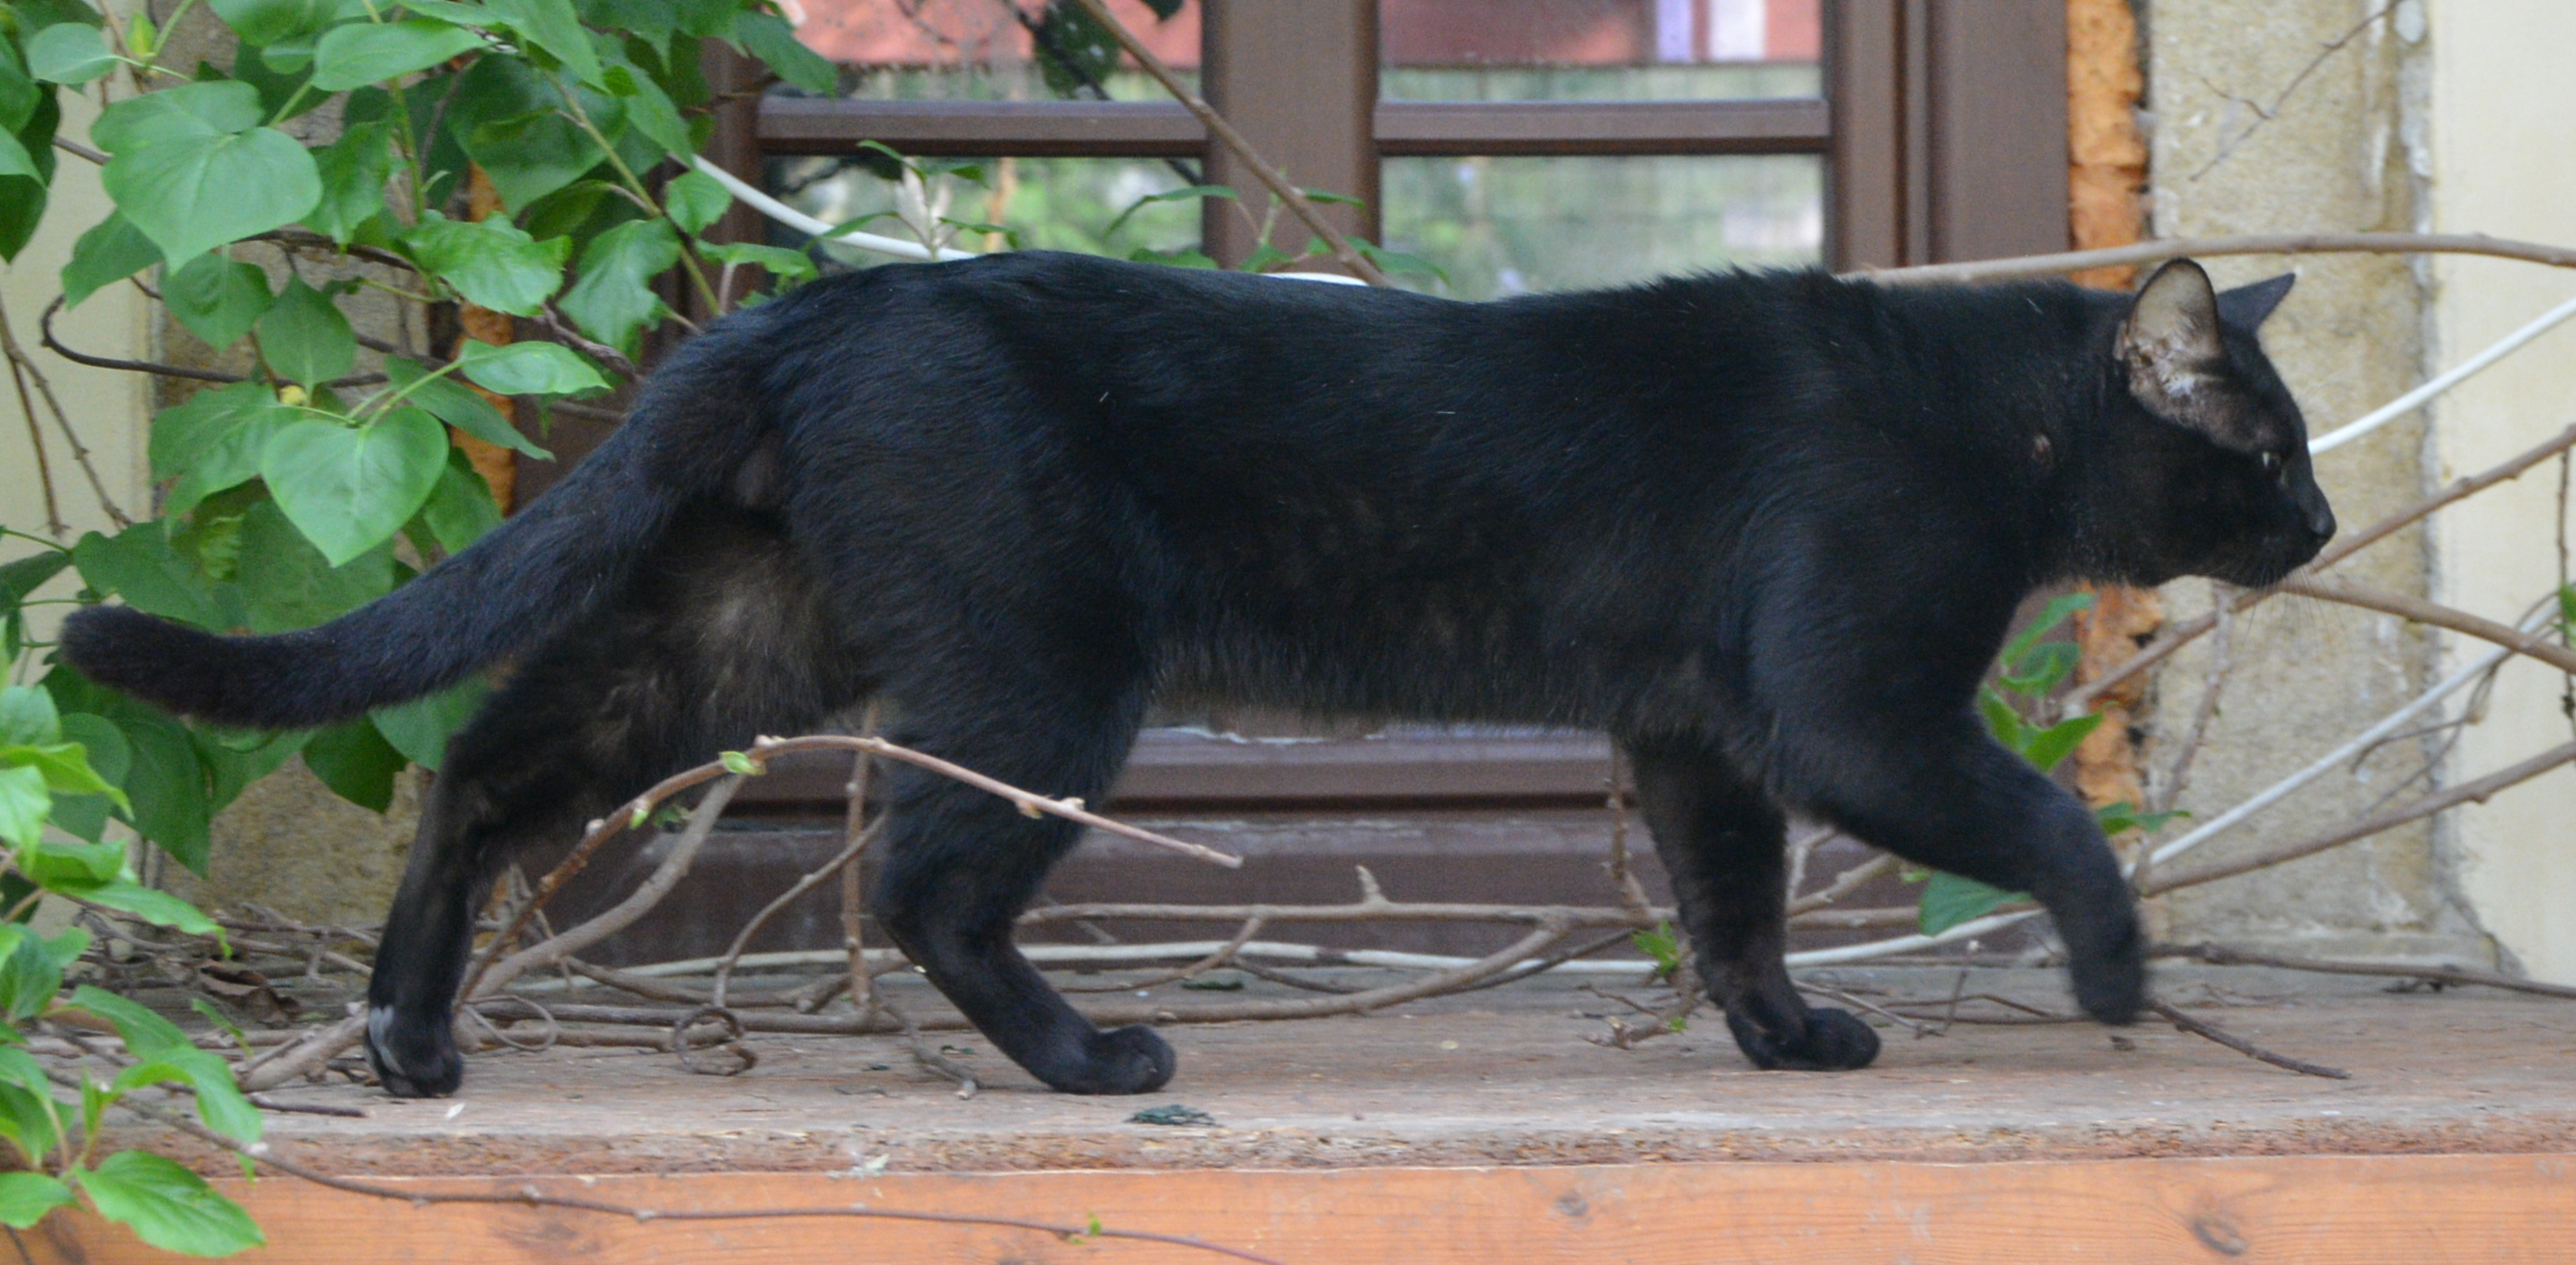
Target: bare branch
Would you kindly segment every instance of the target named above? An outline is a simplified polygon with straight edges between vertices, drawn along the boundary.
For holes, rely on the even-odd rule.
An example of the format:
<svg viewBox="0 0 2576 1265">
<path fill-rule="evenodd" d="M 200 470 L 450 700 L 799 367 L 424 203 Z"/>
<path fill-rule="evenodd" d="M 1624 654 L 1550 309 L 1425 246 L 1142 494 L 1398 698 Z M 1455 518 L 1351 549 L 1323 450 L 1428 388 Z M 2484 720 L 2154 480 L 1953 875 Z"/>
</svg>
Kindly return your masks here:
<svg viewBox="0 0 2576 1265">
<path fill-rule="evenodd" d="M 2483 255 L 2576 269 L 2576 248 L 2496 238 L 2481 234 L 2360 233 L 2279 233 L 2168 239 L 2118 247 L 1994 260 L 1873 270 L 1844 274 L 1847 278 L 1894 284 L 1965 284 L 2026 277 L 2050 276 L 2098 268 L 2156 263 L 2175 258 L 2257 254 L 2339 253 L 2413 254 L 2450 253 Z"/>
<path fill-rule="evenodd" d="M 2178 1029 L 2220 1044 L 2256 1060 L 2305 1075 L 2331 1079 L 2350 1079 L 2351 1073 L 2346 1070 L 2308 1062 L 2273 1052 L 2186 1013 L 2162 999 L 2150 999 L 2147 1006 L 2168 1020 Z"/>
</svg>

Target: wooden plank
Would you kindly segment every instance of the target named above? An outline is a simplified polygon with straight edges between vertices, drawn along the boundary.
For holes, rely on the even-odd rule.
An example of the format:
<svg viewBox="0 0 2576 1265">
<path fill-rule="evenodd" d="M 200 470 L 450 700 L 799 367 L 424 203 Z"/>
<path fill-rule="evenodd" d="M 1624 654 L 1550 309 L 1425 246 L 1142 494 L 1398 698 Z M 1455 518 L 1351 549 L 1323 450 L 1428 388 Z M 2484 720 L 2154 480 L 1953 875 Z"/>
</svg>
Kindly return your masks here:
<svg viewBox="0 0 2576 1265">
<path fill-rule="evenodd" d="M 1904 1260 L 1925 1265 L 2003 1261 L 2164 1262 L 2231 1259 L 2252 1262 L 2474 1261 L 2486 1265 L 2563 1260 L 2576 1234 L 2576 1155 L 2426 1155 L 2277 1157 L 1972 1164 L 1668 1164 L 1582 1167 L 1293 1171 L 1108 1171 L 844 1178 L 776 1173 L 534 1179 L 546 1191 L 656 1209 L 848 1206 L 969 1212 L 1199 1236 L 1297 1265 L 1405 1260 L 1409 1265 L 1636 1262 L 1640 1265 Z M 218 1183 L 246 1201 L 267 1230 L 272 1246 L 235 1259 L 272 1265 L 374 1261 L 531 1263 L 619 1260 L 737 1264 L 824 1260 L 1208 1265 L 1228 1258 L 1182 1248 L 1104 1240 L 1074 1245 L 1032 1231 L 829 1218 L 685 1223 L 516 1206 L 409 1205 L 272 1178 L 247 1191 L 237 1179 Z M 35 1262 L 139 1262 L 177 1259 L 141 1246 L 123 1230 L 61 1215 L 22 1237 Z M 411 1188 L 519 1191 L 527 1179 L 387 1181 Z"/>
</svg>

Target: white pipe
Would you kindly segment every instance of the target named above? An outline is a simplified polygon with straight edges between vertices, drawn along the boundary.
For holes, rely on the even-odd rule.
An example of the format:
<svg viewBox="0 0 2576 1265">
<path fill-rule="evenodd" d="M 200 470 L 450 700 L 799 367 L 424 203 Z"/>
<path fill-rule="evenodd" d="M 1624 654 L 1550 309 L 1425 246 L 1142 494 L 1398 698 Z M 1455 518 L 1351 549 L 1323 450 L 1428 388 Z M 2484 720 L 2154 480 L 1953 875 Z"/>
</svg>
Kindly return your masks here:
<svg viewBox="0 0 2576 1265">
<path fill-rule="evenodd" d="M 2311 455 L 2323 453 L 2368 434 L 2449 390 L 2560 324 L 2576 316 L 2576 299 L 2568 300 L 2463 363 L 2385 405 L 2379 409 L 2310 443 Z"/>
<path fill-rule="evenodd" d="M 697 170 L 713 178 L 750 206 L 784 225 L 836 243 L 903 258 L 926 261 L 934 258 L 933 252 L 919 242 L 854 230 L 833 234 L 832 225 L 795 210 L 701 156 L 692 160 Z M 975 253 L 944 247 L 934 257 L 942 261 L 977 258 Z"/>
</svg>

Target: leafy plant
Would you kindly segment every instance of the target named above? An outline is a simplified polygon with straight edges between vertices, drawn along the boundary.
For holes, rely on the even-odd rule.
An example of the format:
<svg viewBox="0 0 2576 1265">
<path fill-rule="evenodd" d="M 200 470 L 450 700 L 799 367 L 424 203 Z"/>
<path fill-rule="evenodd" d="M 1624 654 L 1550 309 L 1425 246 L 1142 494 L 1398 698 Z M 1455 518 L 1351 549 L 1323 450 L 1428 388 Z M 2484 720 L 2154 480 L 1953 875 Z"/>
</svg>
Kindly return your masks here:
<svg viewBox="0 0 2576 1265">
<path fill-rule="evenodd" d="M 2092 606 L 2092 595 L 2078 592 L 2053 599 L 1999 654 L 1996 686 L 1980 688 L 1977 706 L 1991 736 L 2044 772 L 2055 770 L 2103 720 L 2098 712 L 2074 716 L 2043 726 L 2026 719 L 2076 668 L 2080 652 L 2073 642 L 2044 640 L 2071 616 Z M 2029 899 L 2026 894 L 2008 892 L 1968 878 L 1939 871 L 1913 869 L 1907 876 L 1925 882 L 1918 904 L 1921 933 L 1932 936 L 1980 916 L 2005 903 Z M 2096 820 L 2106 834 L 2116 836 L 2131 830 L 2155 830 L 2180 813 L 2141 813 L 2136 805 L 2124 801 L 2096 809 Z"/>
<path fill-rule="evenodd" d="M 47 825 L 66 827 L 102 820 L 95 803 L 130 806 L 113 778 L 131 758 L 113 726 L 58 715 L 51 694 L 30 686 L 0 686 L 0 849 L 4 849 L 10 905 L 0 925 L 0 1051 L 0 1133 L 14 1153 L 17 1171 L 0 1173 L 0 1223 L 22 1229 L 84 1196 L 98 1215 L 126 1224 L 152 1246 L 195 1255 L 225 1255 L 265 1242 L 249 1215 L 191 1171 L 161 1156 L 134 1149 L 99 1155 L 101 1116 L 125 1096 L 149 1085 L 175 1085 L 192 1094 L 204 1125 L 247 1146 L 261 1137 L 260 1114 L 238 1089 L 226 1060 L 195 1045 L 171 1022 L 132 1001 L 84 983 L 65 993 L 65 970 L 91 945 L 89 933 L 75 928 L 48 939 L 22 921 L 44 892 L 182 931 L 221 936 L 216 924 L 186 902 L 137 882 L 123 844 L 47 837 Z M 84 1072 L 69 1081 L 77 1097 L 62 1097 L 55 1077 L 26 1048 L 30 1028 L 56 1019 L 115 1029 L 133 1062 L 103 1085 Z"/>
</svg>

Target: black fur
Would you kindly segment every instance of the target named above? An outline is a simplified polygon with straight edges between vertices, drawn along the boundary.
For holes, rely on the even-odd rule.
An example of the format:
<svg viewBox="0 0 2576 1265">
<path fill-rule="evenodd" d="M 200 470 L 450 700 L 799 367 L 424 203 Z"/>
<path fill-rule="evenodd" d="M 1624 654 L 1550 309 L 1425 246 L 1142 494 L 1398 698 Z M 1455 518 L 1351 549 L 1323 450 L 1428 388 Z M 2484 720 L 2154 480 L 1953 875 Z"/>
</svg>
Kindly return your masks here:
<svg viewBox="0 0 2576 1265">
<path fill-rule="evenodd" d="M 873 696 L 892 702 L 898 740 L 1050 795 L 1102 796 L 1158 693 L 1316 711 L 1605 728 L 1634 755 L 1641 795 L 1708 984 L 1748 1057 L 1763 1067 L 1858 1068 L 1878 1043 L 1851 1015 L 1804 1007 L 1782 968 L 1782 808 L 1810 811 L 1909 859 L 2036 895 L 2057 919 L 2083 1007 L 2108 1023 L 2132 1019 L 2144 997 L 2140 934 L 2116 861 L 2081 803 L 1982 734 L 1970 698 L 2026 592 L 2070 576 L 2151 584 L 2188 571 L 2265 584 L 2312 556 L 2334 527 L 2306 465 L 2303 422 L 2251 333 L 2278 292 L 2213 295 L 2195 265 L 2170 265 L 2138 302 L 2055 283 L 1910 290 L 1802 273 L 1708 276 L 1619 291 L 1467 304 L 1395 293 L 1031 253 L 832 279 L 715 325 L 658 374 L 632 421 L 570 479 L 485 541 L 376 605 L 308 633 L 222 640 L 114 609 L 77 615 L 64 647 L 83 672 L 182 711 L 237 725 L 309 724 L 420 694 L 508 653 L 521 656 L 507 684 L 451 745 L 378 958 L 370 1052 L 394 1093 L 447 1093 L 462 1076 L 447 1022 L 475 908 L 498 865 L 717 749 L 820 724 Z M 872 907 L 899 945 L 1000 1049 L 1050 1085 L 1077 1092 L 1147 1092 L 1173 1074 L 1170 1049 L 1148 1029 L 1094 1030 L 1011 947 L 1011 925 L 1078 830 L 905 766 L 893 772 L 885 864 Z M 2164 417 L 2139 404 L 2141 389 L 2179 403 Z"/>
</svg>

